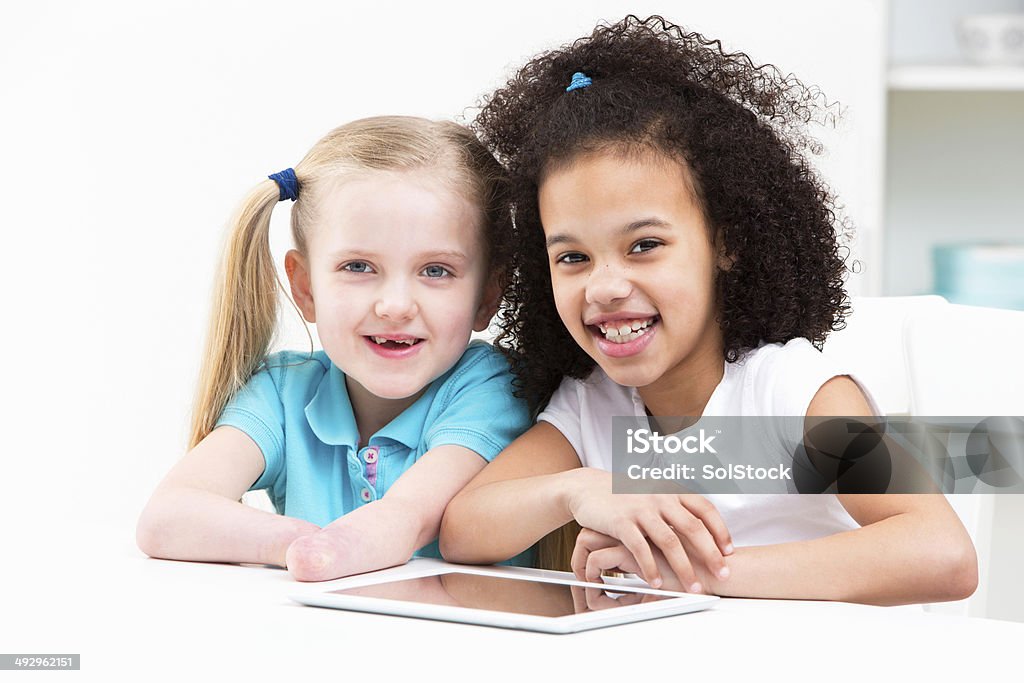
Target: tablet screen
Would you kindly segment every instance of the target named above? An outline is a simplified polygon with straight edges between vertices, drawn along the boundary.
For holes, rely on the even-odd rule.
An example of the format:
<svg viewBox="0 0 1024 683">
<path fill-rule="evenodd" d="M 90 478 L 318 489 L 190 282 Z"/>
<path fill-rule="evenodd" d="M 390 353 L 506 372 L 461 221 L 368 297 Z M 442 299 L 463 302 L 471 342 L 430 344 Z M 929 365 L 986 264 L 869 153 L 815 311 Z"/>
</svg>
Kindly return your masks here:
<svg viewBox="0 0 1024 683">
<path fill-rule="evenodd" d="M 667 599 L 671 597 L 638 592 L 618 586 L 610 586 L 606 589 L 588 588 L 532 579 L 522 579 L 456 572 L 449 572 L 424 577 L 400 580 L 360 587 L 331 591 L 330 594 L 359 596 L 406 602 L 453 606 L 535 616 L 557 617 Z"/>
</svg>

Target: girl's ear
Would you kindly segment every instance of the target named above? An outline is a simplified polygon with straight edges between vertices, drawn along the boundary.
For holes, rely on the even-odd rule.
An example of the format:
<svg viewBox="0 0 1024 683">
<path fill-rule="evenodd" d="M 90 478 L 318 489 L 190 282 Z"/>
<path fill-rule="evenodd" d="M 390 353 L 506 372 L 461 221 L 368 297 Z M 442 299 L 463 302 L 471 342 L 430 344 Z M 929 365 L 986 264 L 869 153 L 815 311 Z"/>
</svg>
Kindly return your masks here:
<svg viewBox="0 0 1024 683">
<path fill-rule="evenodd" d="M 311 288 L 311 283 L 307 259 L 298 251 L 293 249 L 288 251 L 285 257 L 285 269 L 288 278 L 293 299 L 306 321 L 310 323 L 315 323 L 315 308 Z"/>
<path fill-rule="evenodd" d="M 478 308 L 474 318 L 473 330 L 478 332 L 486 330 L 497 311 L 498 307 L 503 291 L 503 285 L 504 279 L 501 273 L 489 276 Z"/>
</svg>

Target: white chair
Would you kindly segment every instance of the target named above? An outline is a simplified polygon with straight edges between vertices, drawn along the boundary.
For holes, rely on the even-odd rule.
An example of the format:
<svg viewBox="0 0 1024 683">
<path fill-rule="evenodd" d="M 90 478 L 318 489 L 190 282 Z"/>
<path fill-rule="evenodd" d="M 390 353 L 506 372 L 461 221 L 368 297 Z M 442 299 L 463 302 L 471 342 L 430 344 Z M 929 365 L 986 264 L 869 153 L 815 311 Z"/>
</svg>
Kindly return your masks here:
<svg viewBox="0 0 1024 683">
<path fill-rule="evenodd" d="M 1024 312 L 957 305 L 917 310 L 907 316 L 904 329 L 905 351 L 911 414 L 917 416 L 1022 416 L 1024 410 Z M 1000 523 L 1016 526 L 1021 521 L 1013 519 L 994 519 L 995 496 L 991 494 L 956 494 L 948 497 L 972 536 L 979 557 L 979 588 L 968 600 L 929 606 L 929 611 L 966 616 L 987 616 L 987 605 L 993 600 L 990 581 L 993 559 L 1012 557 L 993 544 L 993 525 Z"/>
<path fill-rule="evenodd" d="M 904 332 L 906 357 L 909 373 L 912 415 L 1024 415 L 1024 391 L 1021 386 L 1024 375 L 1024 312 L 950 304 L 942 309 L 913 311 L 908 315 Z"/>
<path fill-rule="evenodd" d="M 823 348 L 824 353 L 842 362 L 871 392 L 885 415 L 905 415 L 910 413 L 910 398 L 905 361 L 903 332 L 905 319 L 912 313 L 948 306 L 944 297 L 931 295 L 906 297 L 856 297 L 852 299 L 852 309 L 845 329 L 832 333 Z"/>
</svg>

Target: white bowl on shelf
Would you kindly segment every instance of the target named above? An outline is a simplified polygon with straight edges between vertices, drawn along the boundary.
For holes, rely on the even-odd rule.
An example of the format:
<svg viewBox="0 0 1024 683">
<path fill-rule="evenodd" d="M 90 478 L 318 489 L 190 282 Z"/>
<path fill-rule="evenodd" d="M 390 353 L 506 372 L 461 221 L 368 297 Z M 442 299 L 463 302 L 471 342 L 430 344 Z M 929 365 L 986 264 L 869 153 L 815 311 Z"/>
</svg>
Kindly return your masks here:
<svg viewBox="0 0 1024 683">
<path fill-rule="evenodd" d="M 995 65 L 1009 65 L 1024 64 L 1024 13 L 1008 13 L 1004 14 L 980 14 L 964 16 L 957 23 L 957 37 L 961 48 L 967 59 L 978 64 Z"/>
</svg>

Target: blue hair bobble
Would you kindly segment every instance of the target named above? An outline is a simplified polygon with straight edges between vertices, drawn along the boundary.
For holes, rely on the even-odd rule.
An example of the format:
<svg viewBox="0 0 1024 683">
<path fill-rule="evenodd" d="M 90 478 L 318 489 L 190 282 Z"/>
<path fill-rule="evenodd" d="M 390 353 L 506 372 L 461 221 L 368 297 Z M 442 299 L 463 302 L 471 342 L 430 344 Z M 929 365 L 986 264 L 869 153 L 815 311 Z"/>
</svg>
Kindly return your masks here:
<svg viewBox="0 0 1024 683">
<path fill-rule="evenodd" d="M 293 201 L 297 200 L 299 193 L 299 187 L 297 178 L 292 168 L 288 168 L 280 172 L 273 174 L 267 177 L 276 182 L 279 188 L 279 202 L 288 199 Z"/>
<path fill-rule="evenodd" d="M 592 80 L 582 72 L 577 72 L 572 75 L 571 83 L 565 90 L 566 92 L 570 92 L 574 90 L 586 88 L 592 84 Z"/>
</svg>

